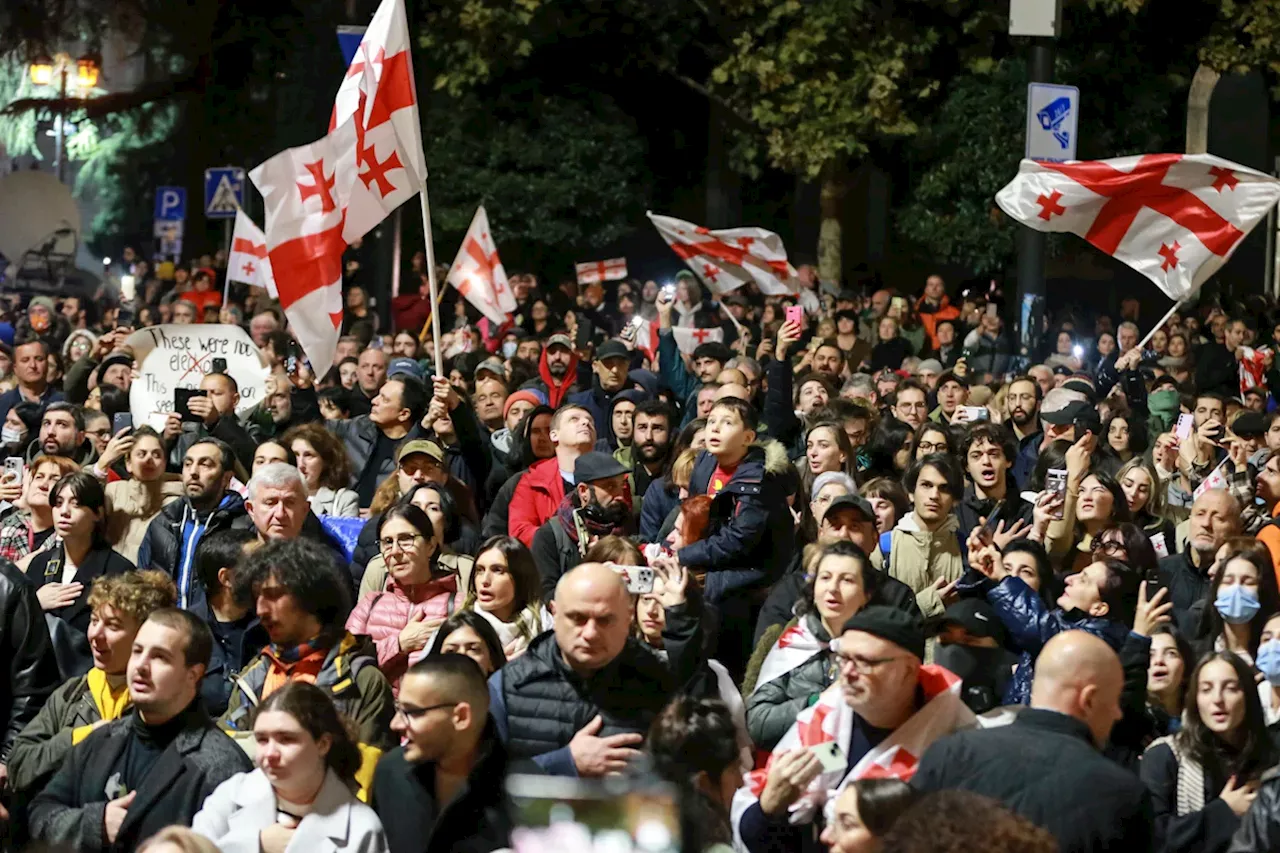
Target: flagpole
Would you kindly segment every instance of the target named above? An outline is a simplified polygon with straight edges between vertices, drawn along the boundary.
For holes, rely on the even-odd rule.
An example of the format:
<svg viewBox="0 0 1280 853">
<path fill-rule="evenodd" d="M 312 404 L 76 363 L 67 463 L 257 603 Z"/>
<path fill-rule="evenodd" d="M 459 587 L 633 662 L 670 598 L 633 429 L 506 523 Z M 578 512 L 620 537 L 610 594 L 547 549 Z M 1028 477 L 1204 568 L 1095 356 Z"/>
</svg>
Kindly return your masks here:
<svg viewBox="0 0 1280 853">
<path fill-rule="evenodd" d="M 1178 311 L 1184 301 L 1179 298 L 1159 322 L 1155 324 L 1142 340 L 1137 344 L 1136 348 L 1140 350 L 1146 345 L 1158 330 L 1162 328 L 1172 315 Z"/>
<path fill-rule="evenodd" d="M 432 310 L 431 317 L 433 336 L 434 360 L 436 376 L 444 377 L 441 350 L 441 338 L 439 318 L 439 300 L 437 288 L 435 259 L 426 182 L 424 180 L 422 189 L 419 193 L 425 244 L 426 262 Z"/>
</svg>

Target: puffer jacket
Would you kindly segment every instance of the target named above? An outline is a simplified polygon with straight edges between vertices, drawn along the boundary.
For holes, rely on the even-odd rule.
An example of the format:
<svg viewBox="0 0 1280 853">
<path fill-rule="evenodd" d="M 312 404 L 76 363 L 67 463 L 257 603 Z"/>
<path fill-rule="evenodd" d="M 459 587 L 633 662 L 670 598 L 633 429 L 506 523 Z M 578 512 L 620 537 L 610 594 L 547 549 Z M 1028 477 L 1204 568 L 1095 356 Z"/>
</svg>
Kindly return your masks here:
<svg viewBox="0 0 1280 853">
<path fill-rule="evenodd" d="M 995 584 L 973 571 L 964 580 L 970 588 L 984 590 L 987 601 L 992 605 L 1008 633 L 1010 647 L 1020 655 L 1013 676 L 1006 689 L 1004 704 L 1029 704 L 1036 657 L 1047 642 L 1059 633 L 1070 630 L 1081 630 L 1100 638 L 1119 654 L 1129 630 L 1121 621 L 1095 617 L 1078 610 L 1065 611 L 1060 608 L 1049 609 L 1037 593 L 1019 578 L 1010 576 Z"/>
<path fill-rule="evenodd" d="M 47 624 L 34 587 L 16 566 L 7 561 L 0 561 L 0 665 L 6 670 L 0 680 L 0 763 L 5 761 L 20 731 L 34 719 L 48 697 L 59 685 L 59 671 Z"/>
<path fill-rule="evenodd" d="M 950 582 L 960 579 L 965 571 L 959 536 L 959 519 L 953 514 L 949 515 L 938 529 L 932 533 L 923 529 L 914 512 L 910 512 L 900 520 L 893 530 L 881 535 L 881 550 L 887 555 L 885 569 L 890 576 L 906 584 L 915 592 L 919 609 L 926 620 L 940 616 L 945 611 L 945 607 L 934 584 L 941 577 Z"/>
<path fill-rule="evenodd" d="M 239 517 L 247 515 L 243 498 L 235 492 L 227 492 L 216 509 L 202 519 L 185 498 L 166 505 L 151 522 L 139 548 L 137 564 L 139 568 L 160 570 L 174 578 L 179 590 L 179 599 L 189 611 L 200 612 L 205 602 L 205 593 L 194 569 L 194 554 L 183 554 L 183 528 L 189 519 L 194 519 L 198 525 L 203 525 L 202 536 L 230 528 Z"/>
<path fill-rule="evenodd" d="M 1280 849 L 1280 768 L 1274 768 L 1263 776 L 1253 804 L 1243 818 L 1229 845 L 1227 853 L 1258 853 Z"/>
<path fill-rule="evenodd" d="M 416 614 L 424 621 L 444 619 L 453 612 L 457 591 L 457 575 L 445 574 L 419 586 L 420 602 L 411 600 L 405 588 L 392 579 L 386 591 L 375 591 L 362 597 L 348 618 L 345 628 L 353 634 L 368 637 L 373 640 L 379 667 L 392 686 L 393 695 L 397 695 L 400 681 L 408 667 L 426 655 L 427 647 L 411 653 L 401 649 L 399 634 Z"/>
<path fill-rule="evenodd" d="M 814 698 L 834 683 L 837 673 L 833 655 L 825 646 L 831 639 L 816 614 L 811 612 L 804 616 L 809 629 L 824 646 L 822 650 L 787 673 L 762 684 L 753 684 L 754 688 L 746 698 L 746 718 L 749 736 L 757 749 L 770 752 L 795 721 L 797 714 L 811 704 Z M 785 629 L 797 624 L 799 619 L 793 619 L 785 626 L 773 626 L 764 633 L 752 658 L 744 691 L 753 680 L 752 673 L 758 675 L 759 665 L 772 649 Z"/>
<path fill-rule="evenodd" d="M 788 565 L 795 545 L 794 524 L 787 501 L 787 488 L 784 475 L 791 466 L 785 447 L 778 442 L 765 440 L 752 446 L 737 467 L 731 479 L 713 499 L 708 526 L 704 538 L 681 549 L 678 556 L 682 565 L 707 573 L 704 591 L 707 600 L 714 604 L 737 590 L 766 587 L 779 577 Z M 689 496 L 706 494 L 717 465 L 717 458 L 705 450 L 698 454 L 689 488 Z"/>
</svg>

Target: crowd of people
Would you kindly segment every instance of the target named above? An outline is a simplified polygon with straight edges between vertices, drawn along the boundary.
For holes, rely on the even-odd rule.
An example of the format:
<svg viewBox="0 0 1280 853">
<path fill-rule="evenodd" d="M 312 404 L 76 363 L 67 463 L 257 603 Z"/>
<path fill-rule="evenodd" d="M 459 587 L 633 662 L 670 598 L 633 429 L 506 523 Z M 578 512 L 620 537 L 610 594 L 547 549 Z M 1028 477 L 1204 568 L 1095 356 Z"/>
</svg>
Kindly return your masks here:
<svg viewBox="0 0 1280 853">
<path fill-rule="evenodd" d="M 505 784 L 512 774 L 659 785 L 678 820 L 667 837 L 637 831 L 637 851 L 1152 851 L 1216 853 L 1275 850 L 1280 841 L 1280 436 L 1276 351 L 1280 314 L 1261 300 L 1175 313 L 1142 347 L 1137 302 L 1123 301 L 1118 319 L 1063 313 L 1037 343 L 1014 345 L 998 290 L 953 293 L 934 275 L 918 295 L 833 288 L 802 267 L 799 295 L 767 298 L 749 286 L 717 297 L 684 272 L 673 283 L 544 284 L 528 273 L 510 278 L 518 307 L 503 325 L 478 318 L 454 292 L 433 306 L 417 257 L 384 329 L 351 261 L 345 320 L 332 370 L 316 377 L 266 293 L 222 288 L 217 257 L 156 277 L 144 260 L 125 254 L 137 294 L 132 304 L 39 296 L 0 309 L 0 644 L 0 774 L 5 845 L 98 851 L 531 851 L 529 809 Z M 138 327 L 199 322 L 245 326 L 270 370 L 262 403 L 244 412 L 236 377 L 214 370 L 162 428 L 119 426 L 140 368 L 126 339 Z M 677 329 L 721 330 L 686 353 Z M 442 364 L 434 364 L 431 315 L 440 312 Z"/>
</svg>

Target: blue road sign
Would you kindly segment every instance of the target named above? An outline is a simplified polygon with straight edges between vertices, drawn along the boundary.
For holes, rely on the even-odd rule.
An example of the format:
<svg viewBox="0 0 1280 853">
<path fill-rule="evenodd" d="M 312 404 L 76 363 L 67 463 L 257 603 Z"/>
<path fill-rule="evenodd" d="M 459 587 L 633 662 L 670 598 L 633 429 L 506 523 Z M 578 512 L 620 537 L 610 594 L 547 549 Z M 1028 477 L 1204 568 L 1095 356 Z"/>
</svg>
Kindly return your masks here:
<svg viewBox="0 0 1280 853">
<path fill-rule="evenodd" d="M 214 219 L 223 218 L 234 218 L 238 209 L 243 206 L 244 196 L 245 173 L 244 169 L 233 167 L 206 168 L 204 175 L 204 204 L 206 218 Z"/>
<path fill-rule="evenodd" d="M 1077 132 L 1080 103 L 1079 89 L 1075 87 L 1041 83 L 1030 83 L 1028 87 L 1026 121 L 1026 158 L 1034 160 L 1060 162 L 1076 159 L 1077 145 Z"/>
<path fill-rule="evenodd" d="M 162 186 L 156 188 L 154 220 L 184 220 L 186 207 L 186 191 L 184 187 Z"/>
</svg>

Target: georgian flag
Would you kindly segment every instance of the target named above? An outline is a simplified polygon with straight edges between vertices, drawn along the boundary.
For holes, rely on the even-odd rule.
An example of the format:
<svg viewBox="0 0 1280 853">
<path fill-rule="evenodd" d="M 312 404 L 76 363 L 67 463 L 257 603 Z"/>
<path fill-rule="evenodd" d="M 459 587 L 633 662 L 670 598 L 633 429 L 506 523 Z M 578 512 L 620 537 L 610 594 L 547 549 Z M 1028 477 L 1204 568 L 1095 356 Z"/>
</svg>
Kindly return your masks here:
<svg viewBox="0 0 1280 853">
<path fill-rule="evenodd" d="M 446 280 L 458 290 L 471 304 L 493 323 L 503 325 L 517 306 L 507 276 L 498 254 L 484 206 L 480 206 L 475 214 Z"/>
<path fill-rule="evenodd" d="M 723 295 L 753 280 L 761 292 L 771 295 L 794 294 L 799 290 L 797 272 L 789 262 L 781 238 L 775 233 L 761 228 L 749 227 L 713 231 L 673 217 L 659 215 L 649 212 L 648 216 L 669 246 L 714 293 Z"/>
<path fill-rule="evenodd" d="M 1148 277 L 1172 299 L 1181 300 L 1195 291 L 1224 264 L 1242 240 L 1280 198 L 1280 180 L 1211 155 L 1153 154 L 1105 160 L 1058 163 L 1022 160 L 1018 175 L 996 195 L 996 202 L 1007 215 L 1038 231 L 1074 233 Z"/>
<path fill-rule="evenodd" d="M 680 352 L 691 356 L 700 344 L 713 341 L 723 343 L 724 333 L 722 328 L 700 328 L 672 327 L 671 331 Z"/>
<path fill-rule="evenodd" d="M 755 687 L 756 691 L 763 685 L 793 670 L 827 649 L 827 644 L 822 642 L 810 629 L 806 618 L 801 617 L 796 624 L 785 629 L 768 653 L 761 666 Z"/>
<path fill-rule="evenodd" d="M 626 257 L 593 262 L 581 263 L 574 265 L 578 284 L 583 285 L 625 279 L 628 275 L 628 271 Z"/>
<path fill-rule="evenodd" d="M 403 0 L 383 0 L 366 30 L 355 57 L 338 90 L 328 133 L 317 141 L 278 153 L 249 173 L 264 198 L 267 250 L 283 309 L 317 376 L 323 376 L 332 365 L 343 314 L 342 255 L 347 245 L 367 233 L 399 205 L 423 189 L 426 173 Z"/>
<path fill-rule="evenodd" d="M 268 257 L 266 236 L 243 210 L 237 209 L 231 247 L 228 259 L 226 278 L 265 289 L 272 298 L 279 298 L 278 292 Z"/>
<path fill-rule="evenodd" d="M 874 778 L 893 778 L 910 781 L 926 749 L 942 736 L 978 725 L 976 717 L 961 700 L 961 678 L 937 665 L 921 665 L 918 681 L 926 700 L 922 708 L 861 759 L 846 773 L 845 768 L 820 773 L 790 808 L 790 821 L 793 825 L 811 823 L 817 811 L 836 797 L 850 781 Z M 837 680 L 821 694 L 816 703 L 801 711 L 764 764 L 744 777 L 745 784 L 735 793 L 731 808 L 731 819 L 736 843 L 740 844 L 739 823 L 742 816 L 763 791 L 773 755 L 835 741 L 848 755 L 854 714 L 845 701 L 841 682 Z"/>
</svg>

